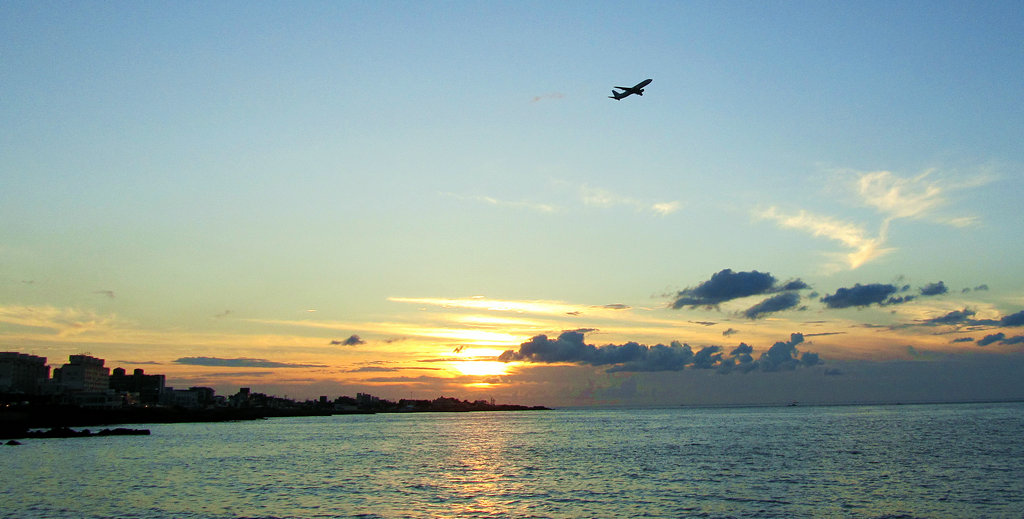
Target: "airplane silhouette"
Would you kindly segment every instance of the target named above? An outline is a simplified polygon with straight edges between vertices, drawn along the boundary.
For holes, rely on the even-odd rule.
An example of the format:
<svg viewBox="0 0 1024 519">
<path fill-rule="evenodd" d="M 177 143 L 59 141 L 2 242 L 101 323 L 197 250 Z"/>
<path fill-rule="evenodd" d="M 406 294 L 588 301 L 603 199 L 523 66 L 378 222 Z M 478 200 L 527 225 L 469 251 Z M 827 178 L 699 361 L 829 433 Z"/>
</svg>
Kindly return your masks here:
<svg viewBox="0 0 1024 519">
<path fill-rule="evenodd" d="M 620 100 L 633 94 L 642 96 L 644 91 L 644 87 L 651 83 L 653 79 L 646 79 L 632 87 L 626 87 L 616 86 L 612 88 L 623 90 L 620 92 L 613 90 L 612 95 L 608 97 L 616 100 Z"/>
</svg>

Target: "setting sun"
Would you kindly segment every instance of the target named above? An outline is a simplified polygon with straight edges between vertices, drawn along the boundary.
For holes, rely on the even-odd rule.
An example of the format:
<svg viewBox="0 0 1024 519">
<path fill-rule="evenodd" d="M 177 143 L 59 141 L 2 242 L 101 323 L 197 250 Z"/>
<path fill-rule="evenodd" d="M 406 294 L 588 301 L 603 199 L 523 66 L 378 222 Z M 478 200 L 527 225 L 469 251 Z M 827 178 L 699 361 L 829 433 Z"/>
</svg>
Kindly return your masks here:
<svg viewBox="0 0 1024 519">
<path fill-rule="evenodd" d="M 452 366 L 463 375 L 484 376 L 494 376 L 507 374 L 509 365 L 506 363 L 495 361 L 458 361 L 452 363 Z"/>
</svg>

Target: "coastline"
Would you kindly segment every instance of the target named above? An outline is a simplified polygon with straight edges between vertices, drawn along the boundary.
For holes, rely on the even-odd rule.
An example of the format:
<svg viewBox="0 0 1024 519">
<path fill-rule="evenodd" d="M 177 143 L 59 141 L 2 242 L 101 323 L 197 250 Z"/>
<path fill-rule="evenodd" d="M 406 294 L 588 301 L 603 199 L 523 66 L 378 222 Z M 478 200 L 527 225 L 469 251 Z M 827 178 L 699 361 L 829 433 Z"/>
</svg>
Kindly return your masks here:
<svg viewBox="0 0 1024 519">
<path fill-rule="evenodd" d="M 466 402 L 459 405 L 429 406 L 395 409 L 356 409 L 342 410 L 311 407 L 279 408 L 262 407 L 190 409 L 173 407 L 86 408 L 62 405 L 22 406 L 0 411 L 0 440 L 30 438 L 32 430 L 133 424 L 226 422 L 233 421 L 258 420 L 270 418 L 388 413 L 525 411 L 551 410 L 542 406 L 526 406 L 510 404 L 483 404 Z"/>
</svg>

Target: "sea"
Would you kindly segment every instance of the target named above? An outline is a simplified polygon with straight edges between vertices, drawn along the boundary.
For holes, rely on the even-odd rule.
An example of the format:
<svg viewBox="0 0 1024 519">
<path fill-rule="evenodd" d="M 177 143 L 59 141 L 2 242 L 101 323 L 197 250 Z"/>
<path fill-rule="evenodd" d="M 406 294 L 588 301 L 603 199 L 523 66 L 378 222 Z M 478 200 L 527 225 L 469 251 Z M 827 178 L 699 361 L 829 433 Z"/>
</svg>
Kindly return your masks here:
<svg viewBox="0 0 1024 519">
<path fill-rule="evenodd" d="M 1024 518 L 1024 403 L 889 405 L 811 407 L 554 409 L 549 411 L 346 415 L 218 423 L 151 424 L 152 435 L 22 440 L 23 446 L 0 446 L 0 517 L 9 518 L 600 518 Z"/>
</svg>

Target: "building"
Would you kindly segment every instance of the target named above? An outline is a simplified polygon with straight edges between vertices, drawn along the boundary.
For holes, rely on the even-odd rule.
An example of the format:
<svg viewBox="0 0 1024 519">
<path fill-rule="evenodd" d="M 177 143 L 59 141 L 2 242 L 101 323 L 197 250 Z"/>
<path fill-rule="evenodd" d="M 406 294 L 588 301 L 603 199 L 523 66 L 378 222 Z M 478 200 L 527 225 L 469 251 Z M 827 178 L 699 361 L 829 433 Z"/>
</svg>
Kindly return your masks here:
<svg viewBox="0 0 1024 519">
<path fill-rule="evenodd" d="M 0 392 L 35 394 L 41 393 L 50 376 L 50 368 L 46 363 L 46 358 L 33 355 L 14 352 L 0 352 Z"/>
<path fill-rule="evenodd" d="M 165 389 L 165 375 L 146 375 L 142 369 L 135 369 L 131 375 L 127 375 L 123 368 L 115 368 L 109 378 L 109 388 L 119 393 L 136 393 L 138 397 L 138 402 L 142 404 L 158 404 L 161 396 Z"/>
<path fill-rule="evenodd" d="M 110 369 L 104 366 L 104 360 L 86 355 L 71 355 L 67 364 L 53 370 L 53 382 L 66 391 L 105 392 L 109 389 L 109 383 Z"/>
</svg>

